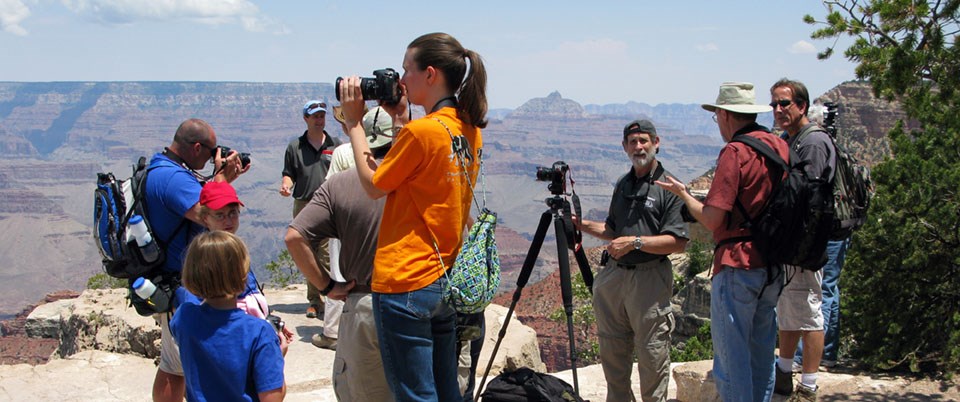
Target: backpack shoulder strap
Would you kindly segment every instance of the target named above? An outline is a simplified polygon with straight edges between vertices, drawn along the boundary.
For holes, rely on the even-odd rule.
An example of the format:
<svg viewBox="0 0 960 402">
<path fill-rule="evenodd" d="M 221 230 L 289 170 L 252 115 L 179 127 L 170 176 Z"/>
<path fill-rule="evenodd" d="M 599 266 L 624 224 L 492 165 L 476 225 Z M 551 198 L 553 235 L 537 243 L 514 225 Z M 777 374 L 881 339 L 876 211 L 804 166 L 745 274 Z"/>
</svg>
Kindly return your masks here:
<svg viewBox="0 0 960 402">
<path fill-rule="evenodd" d="M 781 173 L 779 176 L 773 175 L 775 181 L 773 185 L 774 189 L 782 180 L 782 173 L 787 171 L 790 168 L 786 161 L 769 146 L 759 139 L 743 134 L 735 136 L 731 141 L 742 143 L 752 148 L 759 154 L 763 156 L 768 163 L 768 167 L 772 164 L 779 168 Z M 738 196 L 735 200 L 735 205 L 737 209 L 746 220 L 749 228 L 755 226 L 755 218 L 750 216 L 744 205 L 740 201 Z"/>
<path fill-rule="evenodd" d="M 788 170 L 789 166 L 786 161 L 768 145 L 759 139 L 743 134 L 735 137 L 731 140 L 748 145 L 758 153 L 766 158 L 766 160 L 781 168 L 781 172 Z"/>
</svg>

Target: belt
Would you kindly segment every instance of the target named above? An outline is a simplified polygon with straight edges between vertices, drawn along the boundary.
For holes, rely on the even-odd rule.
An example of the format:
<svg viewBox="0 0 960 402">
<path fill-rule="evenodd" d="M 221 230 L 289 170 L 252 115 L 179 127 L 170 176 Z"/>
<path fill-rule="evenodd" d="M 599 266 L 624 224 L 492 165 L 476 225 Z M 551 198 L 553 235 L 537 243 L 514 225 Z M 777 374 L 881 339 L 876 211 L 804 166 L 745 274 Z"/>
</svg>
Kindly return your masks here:
<svg viewBox="0 0 960 402">
<path fill-rule="evenodd" d="M 657 266 L 661 263 L 667 259 L 666 258 L 661 258 L 645 262 L 637 263 L 633 264 L 615 263 L 618 268 L 626 269 L 627 270 L 652 268 Z"/>
</svg>

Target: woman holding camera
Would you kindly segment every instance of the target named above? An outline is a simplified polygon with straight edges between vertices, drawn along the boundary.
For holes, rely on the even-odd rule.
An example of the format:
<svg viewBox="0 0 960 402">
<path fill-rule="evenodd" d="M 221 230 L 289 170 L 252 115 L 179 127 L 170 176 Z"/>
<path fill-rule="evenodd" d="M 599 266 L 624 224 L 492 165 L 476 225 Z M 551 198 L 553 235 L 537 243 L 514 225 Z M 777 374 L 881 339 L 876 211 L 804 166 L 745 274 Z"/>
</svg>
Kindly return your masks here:
<svg viewBox="0 0 960 402">
<path fill-rule="evenodd" d="M 470 184 L 475 182 L 479 167 L 478 151 L 482 145 L 481 129 L 486 126 L 486 72 L 479 54 L 465 48 L 453 37 L 444 33 L 431 33 L 417 38 L 407 47 L 402 66 L 404 71 L 400 84 L 404 95 L 396 105 L 381 105 L 392 114 L 395 124 L 403 124 L 391 150 L 377 168 L 360 124 L 364 103 L 358 76 L 346 78 L 339 92 L 361 182 L 370 198 L 387 197 L 379 235 L 372 282 L 374 312 L 386 378 L 398 401 L 418 400 L 445 401 L 461 400 L 456 377 L 455 311 L 441 300 L 441 291 L 445 281 L 444 270 L 451 268 L 462 243 L 464 229 L 468 222 L 472 196 Z M 407 101 L 412 104 L 423 106 L 428 115 L 410 122 Z M 465 148 L 463 164 L 453 151 L 457 145 Z"/>
</svg>

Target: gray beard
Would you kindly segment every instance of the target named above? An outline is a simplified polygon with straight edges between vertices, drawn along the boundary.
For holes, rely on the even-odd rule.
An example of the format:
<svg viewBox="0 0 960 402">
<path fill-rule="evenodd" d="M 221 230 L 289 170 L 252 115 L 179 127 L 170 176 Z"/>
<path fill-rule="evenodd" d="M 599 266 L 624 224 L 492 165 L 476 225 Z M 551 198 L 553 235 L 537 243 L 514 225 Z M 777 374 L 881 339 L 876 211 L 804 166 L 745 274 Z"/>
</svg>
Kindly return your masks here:
<svg viewBox="0 0 960 402">
<path fill-rule="evenodd" d="M 642 157 L 631 157 L 631 161 L 635 169 L 641 169 L 645 168 L 651 164 L 654 158 L 649 154 L 647 154 L 646 157 L 640 158 Z"/>
</svg>

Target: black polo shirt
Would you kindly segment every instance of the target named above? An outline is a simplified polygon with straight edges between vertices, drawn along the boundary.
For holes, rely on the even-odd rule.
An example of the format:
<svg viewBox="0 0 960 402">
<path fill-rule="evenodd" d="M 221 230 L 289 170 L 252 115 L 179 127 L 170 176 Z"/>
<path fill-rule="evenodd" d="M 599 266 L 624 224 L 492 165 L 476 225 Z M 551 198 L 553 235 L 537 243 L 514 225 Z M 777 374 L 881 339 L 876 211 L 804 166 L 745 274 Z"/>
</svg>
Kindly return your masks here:
<svg viewBox="0 0 960 402">
<path fill-rule="evenodd" d="M 307 130 L 302 135 L 289 143 L 285 153 L 282 175 L 293 178 L 294 184 L 292 195 L 295 199 L 308 200 L 324 181 L 331 162 L 333 149 L 342 143 L 324 131 L 325 137 L 323 145 L 318 149 L 314 148 L 307 138 Z"/>
<path fill-rule="evenodd" d="M 679 197 L 655 184 L 654 180 L 664 180 L 666 176 L 674 176 L 663 168 L 659 161 L 655 161 L 657 166 L 648 174 L 640 178 L 636 177 L 632 165 L 629 171 L 618 180 L 611 201 L 608 216 L 605 222 L 606 226 L 611 229 L 615 237 L 626 236 L 645 236 L 669 234 L 679 238 L 688 239 L 688 225 L 682 220 L 681 209 L 684 203 Z M 625 264 L 637 264 L 662 258 L 665 256 L 634 250 L 620 258 L 619 262 Z"/>
</svg>

